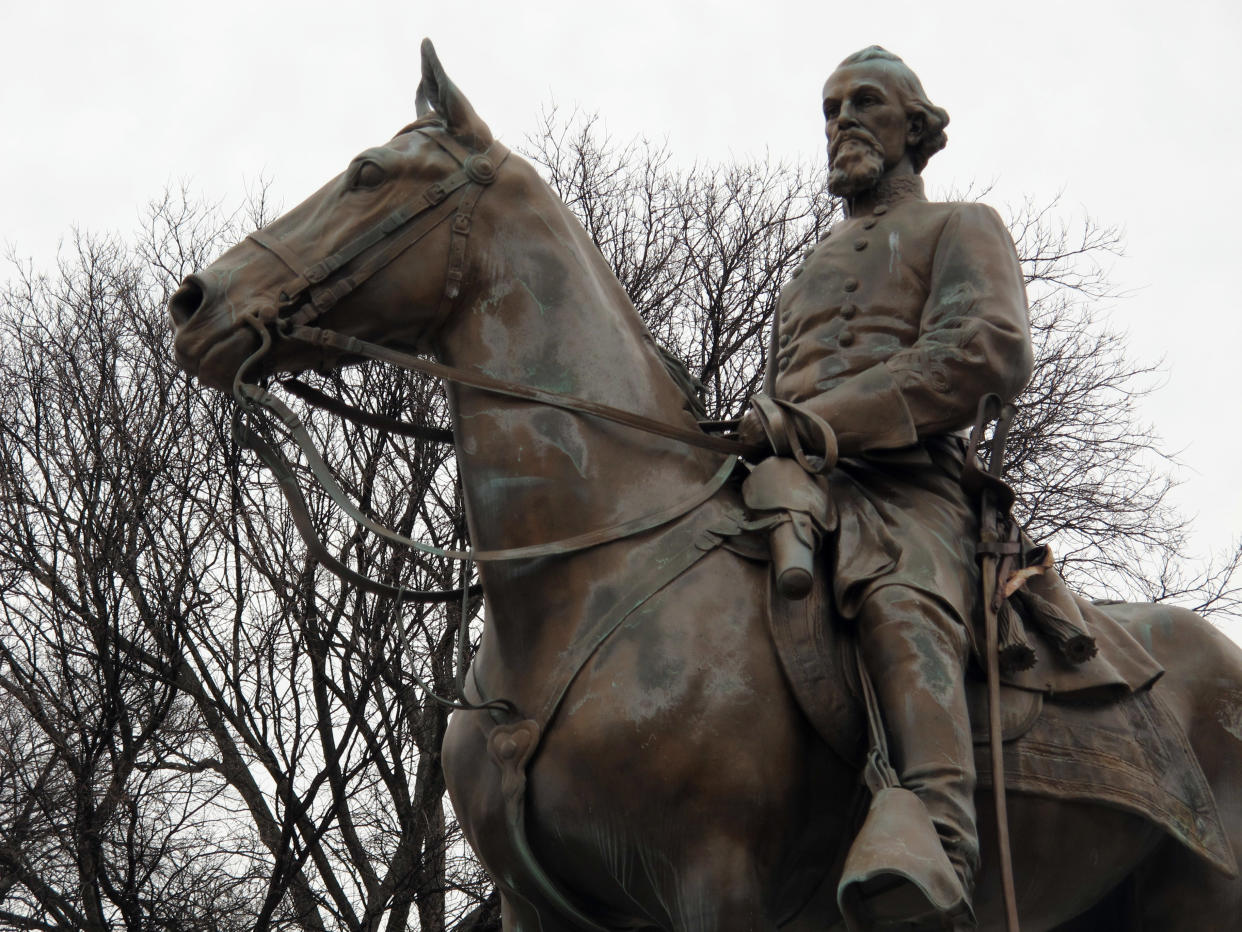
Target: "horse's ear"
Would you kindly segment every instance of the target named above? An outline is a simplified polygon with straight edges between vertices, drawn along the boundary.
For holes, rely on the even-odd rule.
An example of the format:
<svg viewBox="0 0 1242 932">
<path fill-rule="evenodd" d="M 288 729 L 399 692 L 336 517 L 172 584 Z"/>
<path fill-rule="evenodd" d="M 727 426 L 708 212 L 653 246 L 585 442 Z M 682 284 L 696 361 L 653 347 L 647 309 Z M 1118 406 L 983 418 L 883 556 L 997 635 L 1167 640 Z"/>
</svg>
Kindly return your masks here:
<svg viewBox="0 0 1242 932">
<path fill-rule="evenodd" d="M 416 110 L 420 118 L 433 111 L 445 119 L 447 129 L 455 135 L 472 138 L 476 147 L 485 148 L 492 143 L 493 137 L 487 124 L 479 117 L 466 97 L 448 77 L 430 40 L 425 38 L 421 45 L 421 80 L 416 93 Z"/>
</svg>

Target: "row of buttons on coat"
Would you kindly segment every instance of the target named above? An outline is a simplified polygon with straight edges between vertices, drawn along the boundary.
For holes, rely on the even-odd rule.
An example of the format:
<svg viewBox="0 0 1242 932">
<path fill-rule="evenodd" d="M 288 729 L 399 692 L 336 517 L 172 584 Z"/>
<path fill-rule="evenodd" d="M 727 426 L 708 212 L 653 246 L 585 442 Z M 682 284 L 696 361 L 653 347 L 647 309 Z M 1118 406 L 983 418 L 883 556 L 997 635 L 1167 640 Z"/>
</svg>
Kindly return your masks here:
<svg viewBox="0 0 1242 932">
<path fill-rule="evenodd" d="M 887 205 L 879 205 L 873 210 L 873 215 L 864 222 L 863 227 L 867 230 L 873 229 L 877 223 L 877 218 L 888 212 Z M 851 346 L 855 341 L 854 332 L 843 328 L 837 336 L 838 345 L 845 347 Z M 857 315 L 857 307 L 850 303 L 845 303 L 839 313 L 844 320 L 851 320 Z M 861 284 L 857 278 L 847 276 L 841 288 L 847 293 L 854 293 Z M 860 237 L 853 241 L 853 250 L 861 252 L 867 248 L 869 242 L 866 238 Z M 778 359 L 778 369 L 783 372 L 790 364 L 790 355 L 782 354 Z M 780 344 L 782 349 L 786 348 L 791 340 L 788 334 L 782 334 Z M 800 265 L 793 270 L 792 277 L 796 278 L 802 273 L 804 266 Z M 785 310 L 780 317 L 781 324 L 788 323 L 789 312 Z M 825 234 L 825 238 L 833 233 L 831 229 Z"/>
</svg>

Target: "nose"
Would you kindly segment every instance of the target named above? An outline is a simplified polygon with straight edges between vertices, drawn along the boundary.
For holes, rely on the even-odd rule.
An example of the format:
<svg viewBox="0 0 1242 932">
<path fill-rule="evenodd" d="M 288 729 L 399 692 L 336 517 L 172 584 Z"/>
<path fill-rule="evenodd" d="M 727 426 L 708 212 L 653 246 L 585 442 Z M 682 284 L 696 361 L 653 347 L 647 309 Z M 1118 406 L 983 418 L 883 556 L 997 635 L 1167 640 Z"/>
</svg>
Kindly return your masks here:
<svg viewBox="0 0 1242 932">
<path fill-rule="evenodd" d="M 195 313 L 201 309 L 207 302 L 207 289 L 202 279 L 195 275 L 190 275 L 183 282 L 177 291 L 173 294 L 168 303 L 168 310 L 176 326 L 183 326 L 188 323 Z"/>
</svg>

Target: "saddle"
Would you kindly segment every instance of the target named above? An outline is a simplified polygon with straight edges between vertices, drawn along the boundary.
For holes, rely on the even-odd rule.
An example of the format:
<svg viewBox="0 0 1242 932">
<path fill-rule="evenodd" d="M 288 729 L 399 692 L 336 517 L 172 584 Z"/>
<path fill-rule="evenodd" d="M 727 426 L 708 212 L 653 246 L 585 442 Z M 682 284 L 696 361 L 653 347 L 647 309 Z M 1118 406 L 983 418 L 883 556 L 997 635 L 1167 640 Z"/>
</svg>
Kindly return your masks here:
<svg viewBox="0 0 1242 932">
<path fill-rule="evenodd" d="M 1001 691 L 1006 786 L 1011 790 L 1046 798 L 1091 803 L 1118 808 L 1151 821 L 1222 872 L 1235 877 L 1238 867 L 1218 814 L 1213 794 L 1182 728 L 1149 680 L 1131 689 L 1123 676 L 1154 662 L 1104 606 L 1092 606 L 1088 613 L 1100 654 L 1093 660 L 1072 669 L 1057 660 L 1058 650 L 1037 631 L 1030 637 L 1036 660 L 1030 669 L 1005 675 Z M 769 617 L 774 644 L 792 690 L 804 713 L 826 743 L 845 761 L 862 768 L 866 741 L 855 659 L 856 644 L 845 625 L 835 622 L 828 584 L 819 573 L 807 598 L 796 601 L 771 595 Z M 981 677 L 972 670 L 967 675 L 967 697 L 976 749 L 975 762 L 979 788 L 991 785 L 986 689 Z M 1131 645 L 1142 652 L 1145 661 L 1123 655 Z"/>
</svg>

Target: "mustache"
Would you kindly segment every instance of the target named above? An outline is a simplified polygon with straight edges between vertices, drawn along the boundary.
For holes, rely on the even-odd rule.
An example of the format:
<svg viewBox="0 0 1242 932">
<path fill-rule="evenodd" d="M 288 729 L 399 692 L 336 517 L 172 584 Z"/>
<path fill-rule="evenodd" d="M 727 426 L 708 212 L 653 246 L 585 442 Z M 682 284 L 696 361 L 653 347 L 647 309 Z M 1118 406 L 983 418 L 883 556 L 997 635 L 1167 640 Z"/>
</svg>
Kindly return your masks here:
<svg viewBox="0 0 1242 932">
<path fill-rule="evenodd" d="M 874 150 L 878 151 L 880 147 L 877 139 L 868 132 L 860 128 L 848 130 L 829 141 L 828 154 L 830 161 L 834 159 L 842 146 L 850 142 L 859 142 Z"/>
</svg>

